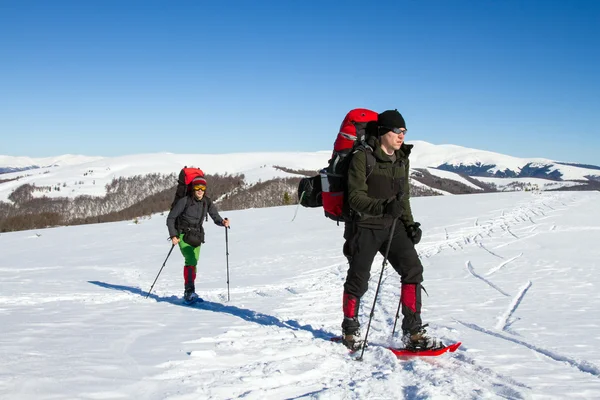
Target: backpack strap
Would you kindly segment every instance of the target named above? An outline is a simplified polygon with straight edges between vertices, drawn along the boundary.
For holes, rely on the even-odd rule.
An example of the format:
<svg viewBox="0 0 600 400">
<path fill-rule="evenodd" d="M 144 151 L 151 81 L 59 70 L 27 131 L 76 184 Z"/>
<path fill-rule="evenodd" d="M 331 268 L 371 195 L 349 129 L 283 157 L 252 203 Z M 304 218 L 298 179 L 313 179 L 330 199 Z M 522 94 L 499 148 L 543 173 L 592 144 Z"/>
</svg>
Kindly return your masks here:
<svg viewBox="0 0 600 400">
<path fill-rule="evenodd" d="M 175 227 L 179 232 L 180 230 L 180 226 L 181 217 L 187 208 L 191 205 L 193 201 L 192 197 L 188 195 L 188 196 L 185 197 L 187 198 L 185 207 L 181 214 L 176 218 L 175 223 Z"/>
<path fill-rule="evenodd" d="M 365 152 L 366 164 L 366 180 L 370 175 L 374 169 L 376 162 L 375 156 L 373 154 L 373 148 L 362 141 L 361 143 L 356 146 L 353 152 L 354 153 L 361 151 Z M 347 224 L 355 225 L 359 215 L 358 213 L 348 206 L 349 210 L 350 216 L 349 220 L 345 220 Z M 347 195 L 347 186 L 346 188 L 346 197 Z M 355 229 L 354 227 L 351 229 Z M 338 223 L 339 226 L 339 220 Z"/>
<path fill-rule="evenodd" d="M 208 210 L 207 210 L 210 206 L 209 202 L 213 203 L 212 202 L 208 197 L 204 196 L 203 200 L 202 218 L 201 217 L 201 221 L 203 217 L 206 220 L 204 221 L 208 221 Z"/>
<path fill-rule="evenodd" d="M 358 151 L 363 151 L 365 152 L 366 164 L 366 178 L 368 178 L 373 171 L 376 163 L 375 155 L 374 157 L 373 152 L 373 148 L 365 143 L 364 142 L 356 146 L 355 152 Z"/>
<path fill-rule="evenodd" d="M 192 204 L 193 200 L 192 196 L 189 196 L 188 194 L 186 202 L 186 207 L 185 205 L 184 211 Z"/>
<path fill-rule="evenodd" d="M 365 148 L 366 164 L 366 175 L 367 179 L 373 171 L 375 166 L 376 162 L 375 156 L 373 154 L 373 150 L 370 146 L 366 146 Z"/>
</svg>

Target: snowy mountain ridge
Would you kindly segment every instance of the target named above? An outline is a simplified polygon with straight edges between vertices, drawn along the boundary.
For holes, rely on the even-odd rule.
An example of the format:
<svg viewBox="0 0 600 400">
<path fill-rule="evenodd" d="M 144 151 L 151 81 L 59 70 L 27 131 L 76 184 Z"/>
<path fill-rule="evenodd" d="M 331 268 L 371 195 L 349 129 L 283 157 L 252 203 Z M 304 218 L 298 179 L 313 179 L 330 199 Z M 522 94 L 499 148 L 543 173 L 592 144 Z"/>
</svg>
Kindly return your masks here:
<svg viewBox="0 0 600 400">
<path fill-rule="evenodd" d="M 451 144 L 443 144 L 437 145 L 417 140 L 406 142 L 415 145 L 411 157 L 411 167 L 416 168 L 436 168 L 456 172 L 471 169 L 468 175 L 477 176 L 515 177 L 532 176 L 531 172 L 523 174 L 523 169 L 547 169 L 550 178 L 569 180 L 574 179 L 585 179 L 586 175 L 599 175 L 600 166 L 564 162 L 543 158 L 521 158 L 484 150 L 479 150 Z M 20 170 L 58 166 L 70 166 L 86 164 L 91 162 L 110 163 L 114 161 L 118 162 L 133 157 L 132 162 L 146 157 L 150 158 L 163 156 L 180 159 L 185 163 L 189 160 L 194 160 L 215 172 L 239 173 L 242 169 L 250 169 L 257 166 L 255 161 L 266 161 L 269 165 L 278 162 L 289 168 L 306 169 L 319 169 L 326 163 L 331 153 L 330 149 L 316 152 L 264 152 L 200 155 L 161 153 L 109 157 L 74 155 L 66 155 L 42 158 L 0 156 L 0 170 Z M 232 158 L 229 163 L 219 158 Z"/>
<path fill-rule="evenodd" d="M 23 157 L 0 156 L 0 168 L 35 168 L 37 169 L 0 174 L 0 201 L 5 201 L 13 190 L 26 183 L 48 187 L 62 187 L 66 189 L 42 194 L 49 197 L 88 195 L 101 196 L 106 194 L 105 185 L 114 179 L 152 173 L 175 174 L 184 166 L 197 166 L 209 174 L 244 174 L 246 183 L 251 184 L 275 178 L 299 177 L 276 167 L 283 167 L 290 170 L 316 171 L 326 166 L 331 154 L 330 150 L 311 152 L 267 152 L 220 154 L 181 154 L 167 153 L 137 154 L 114 157 L 90 157 L 78 155 L 68 155 L 39 159 Z M 539 158 L 526 159 L 453 145 L 436 145 L 422 141 L 411 141 L 414 147 L 410 157 L 412 170 L 426 168 L 435 176 L 458 181 L 464 180 L 460 175 L 494 178 L 511 178 L 511 180 L 498 182 L 501 186 L 521 183 L 525 179 L 543 178 L 538 184 L 562 187 L 582 184 L 568 181 L 600 181 L 600 170 L 563 164 L 551 160 Z M 451 172 L 450 177 L 445 171 Z"/>
<path fill-rule="evenodd" d="M 479 150 L 453 145 L 435 145 L 421 141 L 410 142 L 415 145 L 411 160 L 411 166 L 431 167 L 472 176 L 502 177 L 532 177 L 559 180 L 586 180 L 588 176 L 600 176 L 598 170 L 586 167 L 598 167 L 594 166 L 580 166 L 574 163 L 563 163 L 544 158 L 520 158 L 484 150 Z"/>
<path fill-rule="evenodd" d="M 35 168 L 70 165 L 75 165 L 104 158 L 99 156 L 90 156 L 67 154 L 53 157 L 37 158 L 18 156 L 10 156 L 0 155 L 0 172 L 3 170 L 23 170 Z"/>
</svg>

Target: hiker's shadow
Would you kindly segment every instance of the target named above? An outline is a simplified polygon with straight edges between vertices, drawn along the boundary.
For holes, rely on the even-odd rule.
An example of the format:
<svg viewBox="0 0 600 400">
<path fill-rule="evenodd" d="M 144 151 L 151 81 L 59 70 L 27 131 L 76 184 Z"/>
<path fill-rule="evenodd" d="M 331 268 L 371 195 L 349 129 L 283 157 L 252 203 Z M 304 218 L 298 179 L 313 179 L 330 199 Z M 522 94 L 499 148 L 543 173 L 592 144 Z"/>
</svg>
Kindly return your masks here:
<svg viewBox="0 0 600 400">
<path fill-rule="evenodd" d="M 104 288 L 126 292 L 128 292 L 145 297 L 151 298 L 158 302 L 165 302 L 184 307 L 233 315 L 247 321 L 267 326 L 274 326 L 294 330 L 302 330 L 310 332 L 315 338 L 328 340 L 334 335 L 330 332 L 320 329 L 316 329 L 309 325 L 300 325 L 296 320 L 289 320 L 283 321 L 273 316 L 247 309 L 240 308 L 235 306 L 207 301 L 196 303 L 191 306 L 183 304 L 182 299 L 176 296 L 172 296 L 162 297 L 154 294 L 150 294 L 136 287 L 112 284 L 98 281 L 87 281 L 90 283 Z"/>
</svg>

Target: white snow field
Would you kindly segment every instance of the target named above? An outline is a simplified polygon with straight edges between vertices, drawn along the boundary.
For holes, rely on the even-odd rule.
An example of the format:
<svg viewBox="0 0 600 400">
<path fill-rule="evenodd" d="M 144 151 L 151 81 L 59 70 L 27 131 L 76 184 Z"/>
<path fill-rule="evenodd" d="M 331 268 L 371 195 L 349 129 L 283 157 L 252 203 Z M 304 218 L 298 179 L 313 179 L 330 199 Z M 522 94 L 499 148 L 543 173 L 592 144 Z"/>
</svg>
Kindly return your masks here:
<svg viewBox="0 0 600 400">
<path fill-rule="evenodd" d="M 553 399 L 600 399 L 600 192 L 523 192 L 413 198 L 414 217 L 423 224 L 424 238 L 417 247 L 425 268 L 423 319 L 432 333 L 449 343 L 463 341 L 458 351 L 434 358 L 398 359 L 382 345 L 399 342 L 390 338 L 399 297 L 399 278 L 389 265 L 385 270 L 363 361 L 357 361 L 342 345 L 329 342 L 329 336 L 340 334 L 342 287 L 348 265 L 341 252 L 343 227 L 325 218 L 321 209 L 300 208 L 294 221 L 295 206 L 223 212 L 233 225 L 228 234 L 230 298 L 228 302 L 225 229 L 208 222 L 206 243 L 202 247 L 196 290 L 207 301 L 193 306 L 182 306 L 183 258 L 175 247 L 149 297 L 145 297 L 169 250 L 164 214 L 137 223 L 121 222 L 0 234 L 0 398 L 5 399 Z M 375 257 L 369 290 L 363 299 L 360 314 L 365 329 L 384 257 Z"/>
</svg>

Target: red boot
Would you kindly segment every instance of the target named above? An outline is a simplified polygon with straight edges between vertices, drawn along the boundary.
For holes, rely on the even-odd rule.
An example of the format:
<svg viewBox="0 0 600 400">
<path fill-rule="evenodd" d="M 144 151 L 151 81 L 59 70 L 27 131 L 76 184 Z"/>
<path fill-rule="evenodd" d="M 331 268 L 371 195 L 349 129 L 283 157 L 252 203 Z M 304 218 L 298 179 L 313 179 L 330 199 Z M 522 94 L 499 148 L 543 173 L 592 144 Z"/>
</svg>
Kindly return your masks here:
<svg viewBox="0 0 600 400">
<path fill-rule="evenodd" d="M 185 289 L 184 294 L 184 298 L 186 301 L 190 300 L 194 297 L 198 297 L 195 293 L 196 266 L 184 266 L 184 287 Z"/>
</svg>

